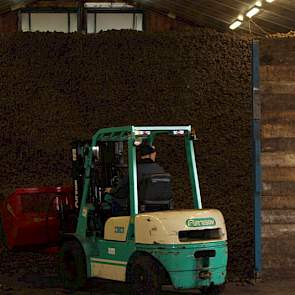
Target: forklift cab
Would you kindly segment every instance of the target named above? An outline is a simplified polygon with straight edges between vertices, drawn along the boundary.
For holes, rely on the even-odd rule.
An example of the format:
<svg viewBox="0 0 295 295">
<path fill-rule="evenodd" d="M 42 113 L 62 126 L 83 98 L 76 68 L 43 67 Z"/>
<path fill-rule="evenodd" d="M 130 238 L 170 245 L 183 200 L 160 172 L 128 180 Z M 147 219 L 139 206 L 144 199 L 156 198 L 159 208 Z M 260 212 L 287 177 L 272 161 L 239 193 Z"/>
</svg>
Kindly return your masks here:
<svg viewBox="0 0 295 295">
<path fill-rule="evenodd" d="M 134 206 L 137 206 L 136 211 L 140 212 L 169 210 L 173 209 L 172 184 L 171 186 L 172 178 L 169 173 L 155 173 L 143 174 L 141 181 L 135 180 L 136 167 L 140 146 L 145 143 L 152 144 L 156 137 L 163 133 L 174 135 L 172 131 L 168 130 L 157 131 L 137 130 L 131 140 L 129 132 L 116 132 L 108 133 L 103 136 L 99 136 L 91 142 L 74 142 L 72 151 L 74 172 L 73 174 L 77 209 L 81 208 L 81 203 L 83 192 L 83 185 L 85 191 L 85 181 L 88 181 L 87 190 L 86 204 L 92 208 L 89 212 L 87 222 L 87 235 L 92 235 L 103 236 L 105 224 L 110 217 L 127 216 L 131 216 Z M 105 193 L 105 188 L 109 187 L 116 188 L 121 179 L 129 175 L 133 175 L 126 184 L 129 195 L 127 198 L 122 197 L 116 198 L 109 193 Z M 83 169 L 88 165 L 89 172 L 89 177 L 86 178 L 87 172 Z M 136 181 L 137 192 L 134 191 Z"/>
<path fill-rule="evenodd" d="M 186 149 L 188 153 L 189 167 L 190 175 L 193 175 L 193 190 L 195 202 L 200 209 L 201 203 L 197 178 L 192 139 L 195 140 L 195 135 L 190 126 L 147 127 L 143 127 L 127 126 L 129 127 L 110 128 L 99 130 L 93 137 L 92 142 L 75 142 L 72 151 L 73 157 L 75 197 L 77 206 L 77 211 L 83 213 L 83 208 L 89 207 L 89 213 L 86 221 L 87 227 L 86 232 L 90 235 L 97 235 L 101 236 L 104 232 L 104 227 L 105 223 L 110 217 L 119 216 L 134 216 L 140 212 L 169 210 L 173 209 L 173 201 L 171 184 L 172 178 L 169 173 L 164 173 L 148 174 L 144 175 L 139 183 L 137 179 L 137 169 L 138 151 L 141 144 L 146 143 L 152 144 L 157 137 L 163 134 L 185 138 Z M 120 199 L 114 199 L 111 195 L 104 192 L 105 188 L 110 187 L 115 187 L 121 178 L 127 174 L 129 175 L 129 196 L 126 200 Z M 80 221 L 80 226 L 86 222 Z M 125 201 L 124 206 L 119 205 Z M 77 229 L 79 231 L 79 223 Z"/>
</svg>

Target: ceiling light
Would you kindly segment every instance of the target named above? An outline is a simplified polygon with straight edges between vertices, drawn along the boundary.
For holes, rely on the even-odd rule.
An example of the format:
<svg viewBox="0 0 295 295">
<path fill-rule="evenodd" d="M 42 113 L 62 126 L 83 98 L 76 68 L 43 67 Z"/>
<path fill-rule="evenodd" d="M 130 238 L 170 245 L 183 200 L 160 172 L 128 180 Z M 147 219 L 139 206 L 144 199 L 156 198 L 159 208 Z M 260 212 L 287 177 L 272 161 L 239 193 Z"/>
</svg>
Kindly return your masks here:
<svg viewBox="0 0 295 295">
<path fill-rule="evenodd" d="M 242 21 L 238 20 L 235 21 L 231 24 L 229 28 L 232 30 L 234 30 L 239 27 L 242 23 Z"/>
<path fill-rule="evenodd" d="M 273 0 L 266 0 L 267 3 L 271 3 L 275 1 Z"/>
<path fill-rule="evenodd" d="M 260 8 L 256 6 L 255 6 L 249 10 L 246 14 L 247 17 L 250 18 L 251 18 L 255 15 L 260 11 Z"/>
<path fill-rule="evenodd" d="M 91 2 L 87 2 L 83 5 L 87 8 L 120 8 L 133 8 L 133 6 L 126 4 L 128 3 L 123 3 L 105 2 L 99 2 L 93 3 Z"/>
<path fill-rule="evenodd" d="M 244 15 L 242 14 L 240 14 L 237 19 L 238 20 L 243 21 L 244 19 Z"/>
<path fill-rule="evenodd" d="M 172 19 L 176 19 L 176 15 L 174 13 L 170 12 L 167 14 L 168 17 Z"/>
<path fill-rule="evenodd" d="M 255 6 L 262 7 L 262 1 L 257 1 L 255 4 Z"/>
</svg>

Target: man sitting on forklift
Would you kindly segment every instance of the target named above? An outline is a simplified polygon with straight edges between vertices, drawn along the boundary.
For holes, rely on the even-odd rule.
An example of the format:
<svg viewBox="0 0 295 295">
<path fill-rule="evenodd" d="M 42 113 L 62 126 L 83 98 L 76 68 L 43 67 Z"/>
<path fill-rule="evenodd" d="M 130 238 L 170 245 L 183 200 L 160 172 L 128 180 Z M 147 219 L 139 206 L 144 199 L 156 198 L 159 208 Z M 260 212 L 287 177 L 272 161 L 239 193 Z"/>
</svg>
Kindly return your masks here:
<svg viewBox="0 0 295 295">
<path fill-rule="evenodd" d="M 168 175 L 167 173 L 165 174 L 164 168 L 159 165 L 156 161 L 156 155 L 157 155 L 155 146 L 149 144 L 146 142 L 141 144 L 140 149 L 140 159 L 137 164 L 137 173 L 139 196 L 142 194 L 140 193 L 141 189 L 142 183 L 146 175 L 157 175 L 162 174 Z M 119 212 L 129 213 L 129 177 L 127 173 L 124 177 L 119 180 L 118 185 L 112 188 L 106 188 L 105 192 L 110 194 L 112 197 L 112 205 L 114 213 Z M 169 187 L 170 185 L 170 178 L 169 180 Z M 171 194 L 171 192 L 168 193 Z"/>
</svg>

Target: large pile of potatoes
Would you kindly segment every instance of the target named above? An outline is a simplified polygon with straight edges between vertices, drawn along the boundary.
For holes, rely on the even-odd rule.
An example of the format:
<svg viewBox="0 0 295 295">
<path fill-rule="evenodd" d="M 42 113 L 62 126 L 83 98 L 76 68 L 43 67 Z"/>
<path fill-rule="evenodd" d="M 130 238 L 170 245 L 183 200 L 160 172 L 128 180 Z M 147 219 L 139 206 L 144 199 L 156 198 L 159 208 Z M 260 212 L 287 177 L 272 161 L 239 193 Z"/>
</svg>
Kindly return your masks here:
<svg viewBox="0 0 295 295">
<path fill-rule="evenodd" d="M 224 213 L 228 229 L 229 245 L 229 270 L 233 277 L 251 277 L 253 268 L 253 203 L 251 130 L 252 110 L 251 83 L 251 47 L 248 41 L 210 30 L 198 29 L 193 31 L 183 32 L 148 33 L 130 31 L 110 31 L 92 35 L 51 33 L 13 33 L 0 35 L 0 137 L 1 141 L 0 152 L 1 165 L 0 174 L 0 192 L 7 194 L 17 187 L 45 185 L 71 184 L 71 141 L 78 139 L 89 139 L 98 128 L 125 125 L 175 125 L 190 124 L 196 129 L 198 140 L 196 147 L 201 189 L 204 207 L 218 208 Z M 191 194 L 189 185 L 182 141 L 168 138 L 156 142 L 160 162 L 173 176 L 175 201 L 178 208 L 189 207 L 191 203 Z"/>
</svg>

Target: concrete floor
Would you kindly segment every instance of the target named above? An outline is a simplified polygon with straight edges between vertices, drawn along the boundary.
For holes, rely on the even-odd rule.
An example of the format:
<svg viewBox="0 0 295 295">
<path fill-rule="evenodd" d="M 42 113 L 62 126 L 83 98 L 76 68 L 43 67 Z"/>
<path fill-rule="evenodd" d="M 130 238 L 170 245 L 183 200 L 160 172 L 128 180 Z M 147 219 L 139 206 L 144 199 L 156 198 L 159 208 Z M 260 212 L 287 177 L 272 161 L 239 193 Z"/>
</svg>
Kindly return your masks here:
<svg viewBox="0 0 295 295">
<path fill-rule="evenodd" d="M 53 294 L 58 295 L 69 293 L 61 288 L 54 277 L 39 279 L 32 277 L 25 280 L 16 280 L 11 276 L 6 276 L 0 275 L 0 294 L 7 295 L 53 295 Z M 257 295 L 295 295 L 295 280 L 279 280 L 274 280 L 261 282 L 254 285 L 248 284 L 242 284 L 228 283 L 225 290 L 224 295 L 248 295 L 252 294 Z M 129 289 L 125 284 L 107 281 L 96 280 L 90 283 L 87 289 L 74 293 L 78 295 L 107 295 L 130 294 Z M 161 293 L 164 295 L 191 294 L 200 294 L 197 290 L 184 291 L 180 292 L 175 291 L 170 288 L 165 287 L 165 290 Z"/>
</svg>

